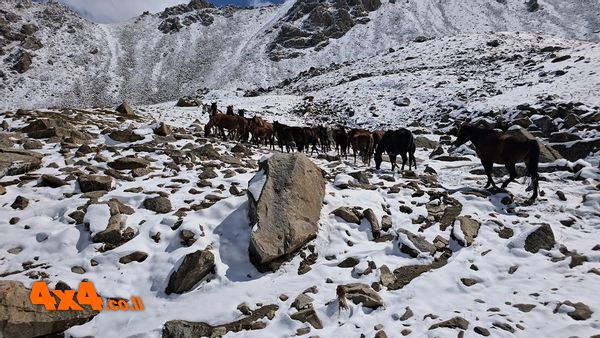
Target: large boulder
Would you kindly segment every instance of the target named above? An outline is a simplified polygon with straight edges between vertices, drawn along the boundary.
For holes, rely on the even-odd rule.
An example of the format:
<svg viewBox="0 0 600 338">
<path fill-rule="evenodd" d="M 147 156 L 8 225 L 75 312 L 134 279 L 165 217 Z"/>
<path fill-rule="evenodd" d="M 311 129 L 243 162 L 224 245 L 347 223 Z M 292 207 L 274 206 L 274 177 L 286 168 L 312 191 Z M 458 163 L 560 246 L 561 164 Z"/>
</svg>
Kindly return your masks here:
<svg viewBox="0 0 600 338">
<path fill-rule="evenodd" d="M 109 176 L 91 175 L 80 175 L 78 179 L 79 186 L 82 193 L 97 191 L 108 191 L 112 190 L 113 179 Z"/>
<path fill-rule="evenodd" d="M 260 271 L 275 270 L 290 256 L 307 242 L 316 236 L 322 203 L 325 192 L 325 181 L 319 168 L 302 153 L 294 154 L 275 154 L 267 160 L 260 163 L 258 172 L 249 183 L 248 191 L 249 207 L 249 218 L 253 227 L 250 240 L 249 251 L 251 261 Z"/>
<path fill-rule="evenodd" d="M 168 294 L 174 293 L 181 294 L 190 290 L 205 277 L 215 269 L 214 256 L 209 250 L 199 250 L 197 251 L 186 255 L 183 261 L 177 270 L 174 271 L 171 275 L 165 292 Z"/>
<path fill-rule="evenodd" d="M 596 152 L 600 150 L 600 138 L 596 139 L 588 140 L 582 140 L 574 142 L 575 143 L 559 144 L 553 145 L 554 147 L 562 156 L 570 161 L 576 161 L 580 159 L 584 159 L 591 154 Z"/>
<path fill-rule="evenodd" d="M 91 320 L 99 312 L 86 309 L 79 311 L 70 310 L 68 311 L 49 311 L 45 309 L 43 305 L 32 305 L 29 297 L 30 291 L 20 281 L 0 280 L 0 337 L 11 338 L 16 337 L 20 338 L 35 337 L 60 334 L 70 327 L 83 324 Z"/>
<path fill-rule="evenodd" d="M 542 224 L 533 231 L 525 238 L 524 247 L 525 250 L 532 253 L 537 253 L 540 249 L 551 250 L 556 243 L 554 235 L 551 226 L 548 224 Z"/>
<path fill-rule="evenodd" d="M 41 160 L 43 155 L 35 152 L 12 149 L 0 148 L 0 178 L 9 175 L 19 175 L 37 169 L 41 166 Z"/>
<path fill-rule="evenodd" d="M 122 157 L 108 163 L 108 166 L 116 170 L 129 170 L 148 167 L 150 163 L 148 160 L 142 158 L 132 157 Z"/>
<path fill-rule="evenodd" d="M 544 143 L 526 130 L 520 127 L 512 127 L 508 132 L 514 135 L 520 136 L 530 140 L 535 140 L 538 142 L 540 149 L 540 163 L 550 163 L 563 158 L 559 152 L 550 146 Z"/>
<path fill-rule="evenodd" d="M 127 115 L 131 116 L 135 115 L 135 113 L 128 103 L 127 101 L 122 101 L 124 102 L 115 109 L 118 113 L 124 114 L 122 115 Z"/>
</svg>

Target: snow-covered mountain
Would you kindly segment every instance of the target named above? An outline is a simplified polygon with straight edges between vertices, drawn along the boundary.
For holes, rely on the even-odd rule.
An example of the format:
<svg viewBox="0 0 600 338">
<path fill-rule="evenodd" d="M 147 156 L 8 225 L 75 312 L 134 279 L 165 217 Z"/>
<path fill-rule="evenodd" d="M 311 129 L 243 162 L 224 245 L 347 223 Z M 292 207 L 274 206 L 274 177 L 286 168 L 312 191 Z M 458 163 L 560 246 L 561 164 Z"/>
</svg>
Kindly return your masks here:
<svg viewBox="0 0 600 338">
<path fill-rule="evenodd" d="M 486 0 L 458 1 L 421 0 L 395 1 L 391 0 L 317 1 L 306 0 L 290 1 L 278 6 L 249 9 L 227 7 L 215 8 L 202 1 L 195 0 L 189 4 L 170 8 L 159 14 L 145 14 L 127 23 L 106 25 L 89 22 L 56 2 L 40 4 L 25 0 L 5 0 L 0 3 L 0 92 L 2 108 L 62 106 L 69 105 L 88 106 L 111 105 L 124 99 L 137 103 L 156 103 L 194 94 L 202 88 L 233 90 L 264 88 L 276 85 L 312 68 L 328 67 L 333 63 L 341 67 L 352 66 L 357 61 L 380 57 L 392 49 L 412 48 L 413 42 L 446 37 L 462 35 L 467 42 L 471 34 L 478 34 L 471 39 L 479 42 L 483 33 L 512 31 L 514 47 L 521 45 L 516 31 L 573 40 L 600 41 L 600 3 L 593 0 L 570 2 L 555 0 L 524 1 L 520 0 Z M 444 43 L 437 43 L 438 51 L 445 50 Z M 397 59 L 397 65 L 402 65 L 407 60 Z"/>
</svg>

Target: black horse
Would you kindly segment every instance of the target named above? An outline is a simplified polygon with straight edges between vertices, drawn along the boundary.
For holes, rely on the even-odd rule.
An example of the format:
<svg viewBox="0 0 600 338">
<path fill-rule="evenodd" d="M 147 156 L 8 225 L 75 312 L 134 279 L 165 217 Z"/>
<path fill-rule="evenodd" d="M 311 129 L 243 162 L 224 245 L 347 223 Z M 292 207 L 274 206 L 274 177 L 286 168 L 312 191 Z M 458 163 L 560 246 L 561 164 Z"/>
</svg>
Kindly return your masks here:
<svg viewBox="0 0 600 338">
<path fill-rule="evenodd" d="M 404 167 L 407 160 L 407 155 L 408 153 L 409 167 L 410 171 L 413 163 L 416 170 L 417 167 L 414 155 L 416 148 L 413 134 L 408 130 L 404 128 L 399 128 L 401 129 L 385 132 L 378 144 L 374 156 L 376 165 L 376 169 L 380 169 L 380 166 L 383 160 L 381 155 L 386 151 L 389 155 L 390 161 L 392 164 L 392 172 L 397 167 L 396 160 L 396 155 L 401 155 L 403 161 L 401 170 L 404 170 Z"/>
</svg>

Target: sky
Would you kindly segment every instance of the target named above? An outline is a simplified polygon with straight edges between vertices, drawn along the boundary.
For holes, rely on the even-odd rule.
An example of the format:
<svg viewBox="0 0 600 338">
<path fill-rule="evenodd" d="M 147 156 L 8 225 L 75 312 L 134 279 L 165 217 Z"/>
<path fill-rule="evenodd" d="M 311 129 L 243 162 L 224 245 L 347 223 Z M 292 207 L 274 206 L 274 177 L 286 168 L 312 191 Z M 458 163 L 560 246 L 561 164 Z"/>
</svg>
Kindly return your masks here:
<svg viewBox="0 0 600 338">
<path fill-rule="evenodd" d="M 149 11 L 155 13 L 162 11 L 167 7 L 189 2 L 189 0 L 57 0 L 70 7 L 84 17 L 93 21 L 104 23 L 111 23 L 124 21 L 141 14 L 145 11 Z M 218 6 L 230 5 L 259 7 L 282 2 L 282 0 L 208 0 Z M 48 0 L 35 0 L 40 2 L 44 2 Z"/>
</svg>

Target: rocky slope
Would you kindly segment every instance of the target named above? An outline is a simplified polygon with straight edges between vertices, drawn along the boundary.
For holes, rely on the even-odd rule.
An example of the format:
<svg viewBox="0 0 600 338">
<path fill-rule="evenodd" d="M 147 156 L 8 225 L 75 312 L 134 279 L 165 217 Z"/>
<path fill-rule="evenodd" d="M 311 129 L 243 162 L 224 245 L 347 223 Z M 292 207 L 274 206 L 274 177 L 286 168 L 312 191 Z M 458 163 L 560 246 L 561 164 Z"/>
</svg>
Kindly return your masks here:
<svg viewBox="0 0 600 338">
<path fill-rule="evenodd" d="M 374 337 L 429 336 L 591 336 L 599 334 L 597 326 L 600 305 L 595 297 L 600 271 L 600 244 L 594 234 L 598 231 L 600 174 L 597 154 L 590 154 L 585 162 L 561 160 L 541 164 L 541 197 L 533 206 L 523 203 L 529 195 L 521 181 L 509 185 L 509 192 L 492 193 L 481 188 L 485 181 L 476 153 L 466 146 L 449 153 L 452 135 L 438 135 L 444 122 L 411 129 L 417 134 L 417 171 L 392 174 L 386 161 L 380 172 L 337 157 L 333 152 L 290 161 L 281 154 L 258 166 L 272 154 L 266 149 L 203 137 L 202 128 L 208 117 L 196 108 L 174 108 L 173 103 L 136 107 L 127 114 L 106 110 L 16 111 L 2 115 L 1 150 L 16 160 L 2 162 L 0 189 L 0 289 L 26 293 L 34 280 L 45 280 L 56 288 L 76 287 L 83 278 L 93 281 L 100 296 L 127 298 L 135 294 L 144 301 L 145 311 L 99 312 L 74 321 L 68 316 L 33 318 L 37 331 L 26 332 L 28 336 L 56 333 L 66 327 L 52 324 L 53 319 L 71 327 L 66 334 L 73 337 L 170 337 L 213 336 L 275 337 L 299 335 L 329 337 L 344 335 Z M 222 100 L 248 110 L 249 116 L 264 106 L 272 106 L 263 115 L 269 120 L 303 124 L 306 118 L 289 115 L 290 107 L 303 102 L 293 97 L 265 96 Z M 268 216 L 266 205 L 277 205 L 277 214 L 312 224 L 297 234 L 282 224 L 261 224 Z M 253 259 L 251 247 L 263 256 L 274 251 L 286 259 L 264 270 L 260 260 Z M 17 315 L 0 317 L 0 330 L 18 328 Z M 0 305 L 19 315 L 18 300 L 7 298 Z M 260 228 L 267 226 L 293 246 L 282 244 Z M 576 124 L 583 136 L 594 124 Z M 296 200 L 298 190 L 306 191 Z M 520 107 L 529 112 L 535 107 Z"/>
<path fill-rule="evenodd" d="M 413 40 L 421 41 L 434 37 L 495 31 L 532 32 L 572 39 L 599 41 L 599 4 L 592 0 L 566 4 L 558 0 L 544 0 L 524 2 L 518 0 L 496 1 L 489 0 L 463 1 L 358 1 L 344 2 L 322 1 L 289 1 L 282 5 L 256 9 L 222 8 L 216 9 L 201 1 L 195 1 L 155 15 L 144 15 L 127 23 L 112 25 L 99 25 L 84 20 L 74 13 L 55 3 L 37 4 L 27 0 L 10 0 L 0 3 L 0 45 L 2 57 L 0 67 L 2 107 L 93 106 L 113 104 L 126 98 L 135 103 L 160 102 L 194 94 L 202 88 L 223 89 L 270 87 L 313 67 L 317 68 L 385 54 L 391 48 L 398 49 Z"/>
</svg>

